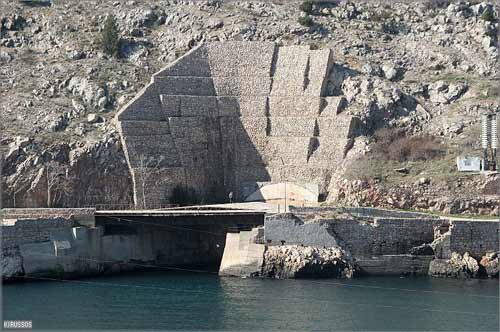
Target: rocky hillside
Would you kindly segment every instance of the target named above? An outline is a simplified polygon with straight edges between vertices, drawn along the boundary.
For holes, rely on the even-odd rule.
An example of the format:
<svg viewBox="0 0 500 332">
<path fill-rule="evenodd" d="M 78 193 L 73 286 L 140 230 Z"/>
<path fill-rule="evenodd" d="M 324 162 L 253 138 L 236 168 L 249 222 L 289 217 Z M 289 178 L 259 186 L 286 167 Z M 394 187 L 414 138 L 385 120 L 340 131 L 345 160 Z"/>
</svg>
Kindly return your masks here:
<svg viewBox="0 0 500 332">
<path fill-rule="evenodd" d="M 112 119 L 118 110 L 149 82 L 151 75 L 195 46 L 205 41 L 241 40 L 246 41 L 267 40 L 283 45 L 309 45 L 313 48 L 332 48 L 336 63 L 329 84 L 331 95 L 346 96 L 346 111 L 366 120 L 366 133 L 357 138 L 322 199 L 329 204 L 364 205 L 437 210 L 449 213 L 495 213 L 495 196 L 484 196 L 485 188 L 492 188 L 499 177 L 457 174 L 455 164 L 456 155 L 479 155 L 479 114 L 498 109 L 498 9 L 485 2 L 420 1 L 412 3 L 340 2 L 307 7 L 291 1 L 257 2 L 209 1 L 89 1 L 81 2 L 0 0 L 0 142 L 5 151 L 3 168 L 4 184 L 3 204 L 7 206 L 84 206 L 98 204 L 131 204 L 131 180 Z M 121 39 L 120 58 L 110 57 L 102 52 L 99 42 L 105 18 L 111 14 L 117 18 Z"/>
</svg>

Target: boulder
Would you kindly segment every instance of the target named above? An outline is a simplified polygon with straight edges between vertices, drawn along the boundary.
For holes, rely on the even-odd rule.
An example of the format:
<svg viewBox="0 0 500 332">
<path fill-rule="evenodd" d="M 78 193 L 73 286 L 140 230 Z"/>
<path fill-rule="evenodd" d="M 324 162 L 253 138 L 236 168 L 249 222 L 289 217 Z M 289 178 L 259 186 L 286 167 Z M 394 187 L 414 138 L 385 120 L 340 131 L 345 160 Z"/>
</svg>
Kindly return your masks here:
<svg viewBox="0 0 500 332">
<path fill-rule="evenodd" d="M 12 56 L 8 53 L 3 51 L 0 51 L 0 62 L 4 62 L 7 63 L 11 61 L 12 60 Z"/>
<path fill-rule="evenodd" d="M 80 103 L 74 99 L 72 99 L 72 105 L 75 110 L 78 114 L 86 112 L 85 111 L 85 106 Z"/>
<path fill-rule="evenodd" d="M 437 81 L 429 86 L 429 90 L 430 100 L 435 103 L 448 104 L 460 98 L 468 89 L 468 85 L 463 82 L 458 82 L 450 84 L 444 81 Z"/>
<path fill-rule="evenodd" d="M 398 67 L 394 65 L 384 65 L 383 67 L 382 65 L 382 70 L 386 78 L 391 81 L 395 81 L 399 79 L 400 78 L 402 74 L 402 70 Z"/>
<path fill-rule="evenodd" d="M 87 122 L 90 123 L 99 123 L 103 122 L 103 118 L 100 116 L 94 113 L 89 113 L 87 117 Z"/>
<path fill-rule="evenodd" d="M 64 113 L 66 114 L 53 115 L 48 125 L 48 129 L 53 132 L 62 131 L 67 127 L 70 121 L 68 115 L 69 114 Z"/>
<path fill-rule="evenodd" d="M 429 266 L 429 275 L 436 277 L 466 278 L 474 278 L 478 276 L 479 268 L 478 262 L 474 258 L 470 256 L 468 252 L 465 252 L 463 256 L 458 253 L 453 252 L 450 259 L 436 259 L 432 260 Z"/>
<path fill-rule="evenodd" d="M 89 81 L 87 78 L 77 77 L 76 76 L 71 78 L 68 82 L 67 88 L 72 94 L 76 96 L 80 96 L 85 103 L 95 108 L 100 108 L 106 105 L 108 100 L 107 98 L 106 91 L 93 82 Z"/>
<path fill-rule="evenodd" d="M 376 64 L 365 64 L 362 68 L 362 72 L 367 75 L 372 76 L 384 77 L 384 73 L 381 67 Z"/>
<path fill-rule="evenodd" d="M 492 253 L 488 253 L 481 258 L 480 263 L 479 263 L 482 268 L 484 268 L 484 271 L 488 277 L 492 278 L 496 277 L 497 279 L 499 276 L 499 271 L 498 266 L 499 260 L 498 253 L 494 252 Z"/>
<path fill-rule="evenodd" d="M 278 246 L 269 246 L 264 255 L 264 261 L 262 271 L 262 276 L 267 277 L 280 279 L 297 278 L 322 278 L 326 277 L 333 278 L 352 278 L 355 272 L 355 268 L 343 250 L 339 247 L 320 248 L 307 246 L 291 245 L 282 245 Z"/>
</svg>

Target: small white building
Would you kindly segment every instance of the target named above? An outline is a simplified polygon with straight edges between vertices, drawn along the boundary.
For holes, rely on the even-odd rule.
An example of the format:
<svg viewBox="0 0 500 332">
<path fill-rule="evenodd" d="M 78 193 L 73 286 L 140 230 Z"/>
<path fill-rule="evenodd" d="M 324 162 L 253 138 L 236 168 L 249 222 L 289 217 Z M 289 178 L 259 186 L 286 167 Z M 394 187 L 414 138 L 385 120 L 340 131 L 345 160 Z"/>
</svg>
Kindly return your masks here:
<svg viewBox="0 0 500 332">
<path fill-rule="evenodd" d="M 479 157 L 457 157 L 457 165 L 458 171 L 463 172 L 479 172 L 483 170 L 483 159 Z"/>
</svg>

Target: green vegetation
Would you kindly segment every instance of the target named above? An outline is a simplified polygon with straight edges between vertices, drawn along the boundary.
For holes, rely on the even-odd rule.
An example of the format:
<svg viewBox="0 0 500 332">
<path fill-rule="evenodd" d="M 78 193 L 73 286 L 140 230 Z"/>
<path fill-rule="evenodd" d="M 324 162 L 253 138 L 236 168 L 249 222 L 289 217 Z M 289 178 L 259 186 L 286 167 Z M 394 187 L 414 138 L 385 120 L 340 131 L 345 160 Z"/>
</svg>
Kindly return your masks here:
<svg viewBox="0 0 500 332">
<path fill-rule="evenodd" d="M 314 22 L 312 18 L 308 15 L 304 16 L 299 17 L 298 22 L 298 23 L 302 25 L 302 26 L 309 27 L 313 26 Z"/>
<path fill-rule="evenodd" d="M 311 14 L 313 10 L 313 5 L 312 1 L 305 1 L 300 4 L 299 9 L 307 14 Z"/>
<path fill-rule="evenodd" d="M 478 88 L 480 92 L 480 94 L 479 99 L 483 100 L 488 99 L 492 99 L 500 97 L 500 88 L 497 81 L 488 81 L 486 80 L 479 83 Z"/>
<path fill-rule="evenodd" d="M 36 51 L 35 51 L 29 47 L 25 47 L 27 48 L 22 48 L 19 54 L 18 58 L 27 65 L 33 66 L 34 65 L 37 63 L 37 55 Z"/>
<path fill-rule="evenodd" d="M 496 180 L 490 182 L 484 187 L 483 192 L 486 195 L 499 195 L 500 197 L 500 179 L 496 179 Z"/>
<path fill-rule="evenodd" d="M 493 22 L 496 20 L 495 17 L 494 12 L 491 10 L 488 10 L 484 11 L 481 17 L 482 19 L 486 21 Z"/>
<path fill-rule="evenodd" d="M 470 82 L 476 80 L 473 76 L 465 74 L 447 73 L 443 73 L 445 74 L 440 75 L 435 78 L 435 81 L 444 80 L 442 81 L 451 82 Z"/>
<path fill-rule="evenodd" d="M 448 7 L 451 2 L 451 0 L 429 0 L 425 3 L 427 9 L 440 9 Z"/>
<path fill-rule="evenodd" d="M 50 7 L 52 4 L 51 0 L 19 0 L 19 2 L 23 5 L 30 7 Z"/>
<path fill-rule="evenodd" d="M 371 17 L 371 21 L 376 22 L 382 22 L 388 20 L 392 17 L 391 12 L 387 10 L 384 10 L 380 13 L 372 13 Z"/>
<path fill-rule="evenodd" d="M 401 162 L 410 161 L 423 161 L 437 158 L 444 153 L 443 152 L 439 141 L 436 137 L 430 136 L 416 136 L 412 137 L 404 136 L 404 133 L 397 130 L 384 128 L 377 131 L 374 136 L 376 140 L 376 143 L 373 149 L 373 153 L 378 155 L 380 159 L 393 160 Z"/>
<path fill-rule="evenodd" d="M 100 41 L 103 52 L 109 55 L 118 57 L 120 55 L 121 37 L 120 39 L 118 28 L 115 17 L 111 15 L 106 18 L 103 29 L 101 33 L 101 39 Z"/>
<path fill-rule="evenodd" d="M 460 176 L 457 171 L 455 165 L 456 154 L 447 151 L 447 147 L 442 145 L 440 141 L 435 137 L 431 136 L 420 136 L 408 137 L 398 130 L 390 129 L 381 129 L 376 132 L 374 136 L 376 140 L 371 146 L 372 149 L 370 153 L 354 161 L 349 167 L 345 177 L 352 179 L 367 180 L 374 179 L 387 184 L 393 184 L 410 183 L 416 181 L 424 174 L 427 176 L 432 176 L 433 179 L 446 181 Z M 409 172 L 396 172 L 395 170 L 401 168 L 406 168 Z"/>
</svg>

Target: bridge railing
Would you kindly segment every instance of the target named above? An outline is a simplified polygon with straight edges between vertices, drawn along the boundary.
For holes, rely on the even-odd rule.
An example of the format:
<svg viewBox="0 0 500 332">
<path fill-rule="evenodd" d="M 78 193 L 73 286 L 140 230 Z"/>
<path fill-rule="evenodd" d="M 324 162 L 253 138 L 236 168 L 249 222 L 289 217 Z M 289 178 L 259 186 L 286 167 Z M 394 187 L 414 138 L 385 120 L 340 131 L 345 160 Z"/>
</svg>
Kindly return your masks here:
<svg viewBox="0 0 500 332">
<path fill-rule="evenodd" d="M 146 208 L 140 207 L 142 206 L 136 206 L 132 203 L 118 203 L 114 204 L 96 204 L 86 207 L 93 208 L 94 208 L 99 211 L 106 210 L 146 210 L 144 209 L 151 210 L 157 210 L 177 207 L 180 205 L 174 204 L 151 204 L 151 206 L 148 205 Z"/>
</svg>

